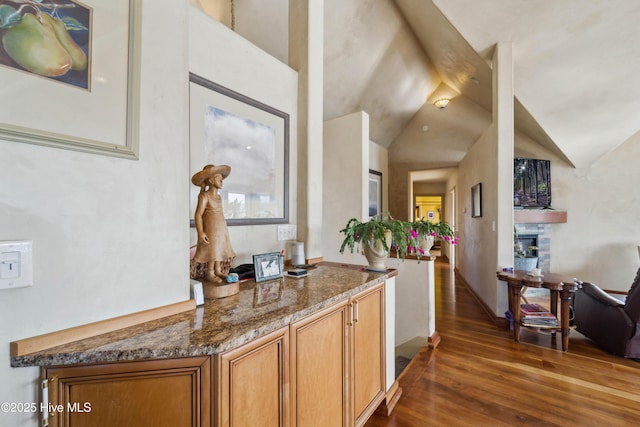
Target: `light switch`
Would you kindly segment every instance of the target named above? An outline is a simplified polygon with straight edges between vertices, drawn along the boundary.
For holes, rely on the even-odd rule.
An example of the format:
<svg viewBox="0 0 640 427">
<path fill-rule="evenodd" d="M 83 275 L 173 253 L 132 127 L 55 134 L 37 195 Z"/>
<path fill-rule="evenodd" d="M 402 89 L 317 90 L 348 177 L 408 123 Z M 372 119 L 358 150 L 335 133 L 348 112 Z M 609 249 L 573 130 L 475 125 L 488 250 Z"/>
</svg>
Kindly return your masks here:
<svg viewBox="0 0 640 427">
<path fill-rule="evenodd" d="M 13 252 L 8 252 L 0 253 L 0 279 L 5 279 L 18 278 L 20 275 L 20 252 L 15 251 Z"/>
<path fill-rule="evenodd" d="M 33 268 L 32 263 L 32 241 L 0 241 L 0 289 L 9 289 L 33 286 L 32 275 Z"/>
</svg>

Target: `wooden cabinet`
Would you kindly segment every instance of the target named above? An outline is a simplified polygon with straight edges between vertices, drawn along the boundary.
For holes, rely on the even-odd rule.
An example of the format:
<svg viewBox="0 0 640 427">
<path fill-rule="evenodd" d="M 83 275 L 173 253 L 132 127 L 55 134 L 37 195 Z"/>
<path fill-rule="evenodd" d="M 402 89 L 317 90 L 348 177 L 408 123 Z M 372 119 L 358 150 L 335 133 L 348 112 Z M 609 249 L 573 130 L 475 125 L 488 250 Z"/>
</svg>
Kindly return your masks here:
<svg viewBox="0 0 640 427">
<path fill-rule="evenodd" d="M 353 318 L 352 341 L 353 390 L 355 426 L 363 425 L 375 410 L 385 397 L 385 333 L 384 288 L 380 286 L 352 298 Z"/>
<path fill-rule="evenodd" d="M 48 379 L 49 411 L 49 426 L 97 427 L 128 426 L 182 427 L 209 426 L 211 421 L 211 358 L 206 356 L 188 358 L 67 367 L 43 368 L 43 377 Z"/>
<path fill-rule="evenodd" d="M 385 397 L 385 317 L 384 284 L 380 284 L 298 321 L 227 352 L 210 356 L 49 368 L 43 368 L 43 378 L 48 379 L 49 408 L 64 408 L 62 412 L 51 411 L 49 422 L 51 426 L 97 427 L 126 426 L 130 427 L 259 426 L 298 426 L 303 427 L 362 426 Z"/>
<path fill-rule="evenodd" d="M 292 370 L 291 385 L 292 424 L 299 426 L 340 426 L 363 425 L 385 397 L 384 287 L 379 285 L 350 299 L 291 325 Z"/>
<path fill-rule="evenodd" d="M 345 301 L 291 325 L 291 366 L 292 370 L 291 383 L 291 403 L 292 425 L 301 427 L 314 426 L 324 427 L 349 425 L 348 381 L 349 377 L 349 339 L 350 305 Z"/>
<path fill-rule="evenodd" d="M 245 426 L 249 427 L 262 426 L 289 426 L 288 386 L 289 382 L 289 328 L 286 327 L 216 357 L 216 406 L 215 417 L 217 426 Z"/>
</svg>

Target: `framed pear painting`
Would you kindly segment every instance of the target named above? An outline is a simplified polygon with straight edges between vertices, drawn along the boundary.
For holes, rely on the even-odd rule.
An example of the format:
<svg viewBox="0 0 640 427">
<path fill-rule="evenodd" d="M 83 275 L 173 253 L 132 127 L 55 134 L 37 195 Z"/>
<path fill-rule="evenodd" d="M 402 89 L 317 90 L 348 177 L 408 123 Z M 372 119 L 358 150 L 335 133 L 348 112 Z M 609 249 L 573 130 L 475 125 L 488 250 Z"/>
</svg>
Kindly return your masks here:
<svg viewBox="0 0 640 427">
<path fill-rule="evenodd" d="M 4 89 L 0 94 L 0 104 L 11 108 L 0 108 L 0 138 L 16 141 L 101 154 L 137 159 L 137 132 L 138 128 L 140 23 L 141 0 L 0 0 L 0 80 Z"/>
<path fill-rule="evenodd" d="M 2 31 L 2 48 L 0 52 L 0 61 L 3 65 L 89 90 L 90 80 L 89 76 L 91 60 L 91 27 L 92 9 L 78 2 L 70 0 L 47 0 L 40 2 L 26 2 L 22 0 L 3 0 L 0 5 L 0 27 Z"/>
</svg>

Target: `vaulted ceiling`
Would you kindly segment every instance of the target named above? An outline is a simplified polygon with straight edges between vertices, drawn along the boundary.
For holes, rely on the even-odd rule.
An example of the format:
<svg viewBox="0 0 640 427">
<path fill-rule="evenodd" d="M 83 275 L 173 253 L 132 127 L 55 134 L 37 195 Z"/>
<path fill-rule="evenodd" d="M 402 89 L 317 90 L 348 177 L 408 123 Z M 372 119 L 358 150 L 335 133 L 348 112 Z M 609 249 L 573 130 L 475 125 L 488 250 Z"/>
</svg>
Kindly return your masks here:
<svg viewBox="0 0 640 427">
<path fill-rule="evenodd" d="M 371 114 L 371 140 L 391 148 L 390 156 L 398 161 L 419 161 L 420 155 L 429 166 L 441 167 L 455 164 L 490 122 L 492 83 L 489 61 L 496 41 L 507 41 L 513 44 L 515 108 L 515 118 L 517 130 L 576 167 L 587 167 L 623 143 L 640 129 L 640 85 L 633 83 L 640 66 L 640 2 L 633 0 L 565 0 L 558 2 L 543 0 L 404 0 L 389 1 L 369 0 L 325 0 L 325 117 L 330 118 L 360 108 Z M 449 91 L 459 93 L 445 110 L 438 110 L 431 103 L 442 82 Z"/>
<path fill-rule="evenodd" d="M 391 161 L 417 164 L 426 169 L 455 166 L 491 123 L 492 83 L 490 61 L 496 42 L 512 42 L 513 50 L 516 137 L 531 139 L 569 164 L 578 167 L 589 167 L 640 130 L 640 85 L 635 81 L 640 65 L 640 0 L 324 0 L 324 119 L 330 119 L 361 110 L 370 114 L 370 138 L 377 143 L 388 148 Z M 289 0 L 191 0 L 192 4 L 229 4 L 236 9 L 236 31 L 286 63 L 286 19 Z M 454 97 L 443 111 L 433 106 L 432 100 L 444 95 Z"/>
</svg>

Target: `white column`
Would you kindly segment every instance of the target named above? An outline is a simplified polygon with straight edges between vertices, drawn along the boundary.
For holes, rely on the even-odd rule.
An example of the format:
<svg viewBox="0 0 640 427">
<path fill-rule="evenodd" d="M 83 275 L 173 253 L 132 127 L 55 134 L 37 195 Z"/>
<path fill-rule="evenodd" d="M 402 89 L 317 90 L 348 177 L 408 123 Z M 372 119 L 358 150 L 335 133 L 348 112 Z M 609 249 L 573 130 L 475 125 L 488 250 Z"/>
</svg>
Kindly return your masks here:
<svg viewBox="0 0 640 427">
<path fill-rule="evenodd" d="M 311 259 L 322 257 L 322 206 L 323 191 L 322 187 L 323 155 L 323 44 L 324 0 L 290 0 L 289 7 L 289 65 L 298 72 L 298 151 L 299 189 L 290 189 L 298 192 L 298 239 L 305 242 L 306 258 Z"/>
<path fill-rule="evenodd" d="M 493 104 L 493 120 L 497 136 L 497 165 L 498 169 L 497 184 L 497 222 L 496 226 L 497 236 L 497 267 L 513 264 L 513 168 L 514 146 L 514 100 L 512 43 L 500 42 L 496 45 L 493 60 L 493 85 L 494 89 Z M 497 281 L 496 286 L 499 287 L 497 302 L 497 313 L 505 312 L 507 305 L 507 292 L 500 292 L 500 288 L 504 291 L 505 285 Z"/>
</svg>

